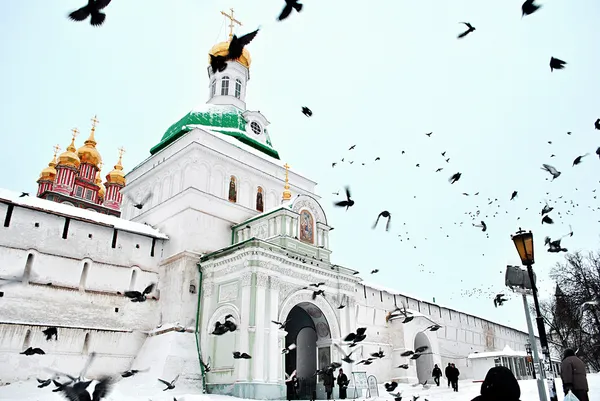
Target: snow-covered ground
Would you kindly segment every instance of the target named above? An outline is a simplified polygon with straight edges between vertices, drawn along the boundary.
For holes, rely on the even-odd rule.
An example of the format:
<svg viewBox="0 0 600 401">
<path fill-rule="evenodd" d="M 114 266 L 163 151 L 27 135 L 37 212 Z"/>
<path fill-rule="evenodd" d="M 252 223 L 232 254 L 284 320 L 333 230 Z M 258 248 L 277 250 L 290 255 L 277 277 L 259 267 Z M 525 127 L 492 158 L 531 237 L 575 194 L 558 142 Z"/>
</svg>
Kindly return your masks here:
<svg viewBox="0 0 600 401">
<path fill-rule="evenodd" d="M 173 390 L 163 391 L 164 386 L 157 381 L 150 381 L 141 386 L 139 384 L 129 385 L 126 378 L 116 384 L 106 401 L 172 401 L 174 396 L 179 401 L 233 401 L 238 400 L 233 397 L 217 395 L 199 395 L 192 391 L 177 387 Z M 454 392 L 443 383 L 440 387 L 435 386 L 425 390 L 421 386 L 415 387 L 405 384 L 399 385 L 397 391 L 402 391 L 403 400 L 412 401 L 412 395 L 420 395 L 419 401 L 426 399 L 430 401 L 469 401 L 478 395 L 481 384 L 462 380 L 459 384 L 459 393 Z M 35 381 L 28 381 L 15 383 L 0 387 L 0 401 L 62 401 L 67 400 L 62 396 L 49 390 L 54 388 L 54 384 L 39 390 Z M 521 401 L 532 401 L 539 400 L 535 380 L 519 381 L 521 389 Z M 600 374 L 590 374 L 588 378 L 590 389 L 590 401 L 600 401 Z M 380 385 L 380 397 L 371 398 L 375 401 L 379 399 L 392 399 Z M 559 378 L 556 382 L 559 401 L 563 400 L 562 385 Z"/>
</svg>

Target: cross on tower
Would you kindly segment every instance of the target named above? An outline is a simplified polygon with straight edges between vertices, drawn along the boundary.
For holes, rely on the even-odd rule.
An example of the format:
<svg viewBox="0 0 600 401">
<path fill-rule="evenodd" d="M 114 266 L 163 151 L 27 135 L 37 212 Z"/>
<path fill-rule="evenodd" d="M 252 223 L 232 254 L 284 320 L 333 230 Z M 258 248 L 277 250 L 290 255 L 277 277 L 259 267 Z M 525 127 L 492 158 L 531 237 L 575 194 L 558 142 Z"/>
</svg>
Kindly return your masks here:
<svg viewBox="0 0 600 401">
<path fill-rule="evenodd" d="M 121 160 L 122 156 L 125 152 L 125 149 L 122 147 L 121 147 L 118 149 L 119 153 L 119 160 Z"/>
<path fill-rule="evenodd" d="M 54 153 L 54 157 L 56 157 L 56 156 L 60 150 L 61 149 L 59 145 L 57 144 L 53 147 Z"/>
<path fill-rule="evenodd" d="M 77 128 L 74 128 L 70 130 L 74 133 L 72 134 L 73 140 L 77 137 L 78 133 L 79 135 L 79 130 Z"/>
<path fill-rule="evenodd" d="M 234 13 L 234 9 L 230 8 L 231 13 L 230 15 L 223 11 L 221 11 L 221 14 L 228 18 L 230 20 L 230 24 L 228 25 L 230 29 L 229 36 L 229 41 L 231 41 L 233 37 L 234 22 L 235 23 L 236 23 L 240 26 L 242 26 L 242 23 L 233 17 Z"/>
<path fill-rule="evenodd" d="M 96 115 L 91 119 L 92 123 L 92 128 L 95 128 L 99 122 L 99 120 L 97 120 L 97 116 Z"/>
</svg>

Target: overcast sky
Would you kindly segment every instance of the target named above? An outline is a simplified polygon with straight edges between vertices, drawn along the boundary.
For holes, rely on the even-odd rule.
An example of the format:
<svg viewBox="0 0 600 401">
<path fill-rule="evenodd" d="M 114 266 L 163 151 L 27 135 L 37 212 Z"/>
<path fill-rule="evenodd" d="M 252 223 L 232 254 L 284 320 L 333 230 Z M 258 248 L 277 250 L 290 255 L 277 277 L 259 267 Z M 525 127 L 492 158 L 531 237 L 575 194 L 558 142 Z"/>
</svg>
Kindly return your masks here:
<svg viewBox="0 0 600 401">
<path fill-rule="evenodd" d="M 114 1 L 106 8 L 107 20 L 102 28 L 69 21 L 65 15 L 84 4 L 86 0 L 7 0 L 0 2 L 0 143 L 5 155 L 0 160 L 0 187 L 36 193 L 36 178 L 52 157 L 52 145 L 68 146 L 72 126 L 80 129 L 77 147 L 87 138 L 93 114 L 100 120 L 96 138 L 105 163 L 103 177 L 117 160 L 117 147 L 127 148 L 123 161 L 126 172 L 144 160 L 169 126 L 208 98 L 207 53 L 212 45 L 226 38 L 227 27 L 220 11 L 233 7 L 243 24 L 238 33 L 263 28 L 248 48 L 252 61 L 247 100 L 248 109 L 261 111 L 271 123 L 269 130 L 273 145 L 293 170 L 319 182 L 317 189 L 333 230 L 330 237 L 334 263 L 359 270 L 366 280 L 505 324 L 525 327 L 521 301 L 517 297 L 495 310 L 491 296 L 470 297 L 460 295 L 475 288 L 493 292 L 504 291 L 504 266 L 520 262 L 509 236 L 520 227 L 533 230 L 536 241 L 536 269 L 544 297 L 554 289 L 547 272 L 562 256 L 544 251 L 543 236 L 560 237 L 573 227 L 574 236 L 562 242 L 570 250 L 598 250 L 598 201 L 592 191 L 599 187 L 599 161 L 594 152 L 600 144 L 600 131 L 594 131 L 594 122 L 600 115 L 599 3 L 594 0 L 562 0 L 546 1 L 537 13 L 521 19 L 521 0 L 390 1 L 305 1 L 303 11 L 278 24 L 276 20 L 284 0 L 243 1 L 145 0 Z M 350 184 L 356 205 L 347 212 L 331 207 L 344 185 Z M 540 211 L 545 201 L 556 202 L 553 226 L 541 225 Z M 382 223 L 375 232 L 370 227 L 381 210 L 392 212 L 392 229 L 386 233 Z M 564 174 L 552 183 L 540 168 L 543 162 L 556 166 Z M 476 212 L 478 205 L 489 239 L 464 212 Z M 460 21 L 470 21 L 478 30 L 461 40 L 455 38 L 464 28 Z M 550 56 L 567 61 L 566 70 L 550 72 Z M 309 106 L 315 114 L 309 119 L 301 114 L 300 107 Z M 574 157 L 588 153 L 582 164 L 572 167 Z M 461 171 L 460 181 L 450 186 L 448 177 Z M 515 189 L 519 197 L 508 201 Z"/>
</svg>

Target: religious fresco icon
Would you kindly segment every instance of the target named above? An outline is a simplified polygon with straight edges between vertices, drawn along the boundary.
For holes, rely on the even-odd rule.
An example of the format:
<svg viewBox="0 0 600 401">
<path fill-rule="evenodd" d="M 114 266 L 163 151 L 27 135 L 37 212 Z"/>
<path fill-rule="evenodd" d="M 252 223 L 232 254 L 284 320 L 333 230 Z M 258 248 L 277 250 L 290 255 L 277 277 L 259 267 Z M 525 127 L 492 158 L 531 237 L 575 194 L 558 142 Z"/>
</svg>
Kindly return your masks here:
<svg viewBox="0 0 600 401">
<path fill-rule="evenodd" d="M 237 202 L 237 197 L 236 178 L 233 176 L 230 177 L 229 192 L 228 197 L 229 201 L 233 202 Z"/>
<path fill-rule="evenodd" d="M 314 243 L 314 235 L 313 218 L 311 214 L 307 210 L 303 210 L 300 214 L 300 240 L 304 242 L 310 243 Z"/>
</svg>

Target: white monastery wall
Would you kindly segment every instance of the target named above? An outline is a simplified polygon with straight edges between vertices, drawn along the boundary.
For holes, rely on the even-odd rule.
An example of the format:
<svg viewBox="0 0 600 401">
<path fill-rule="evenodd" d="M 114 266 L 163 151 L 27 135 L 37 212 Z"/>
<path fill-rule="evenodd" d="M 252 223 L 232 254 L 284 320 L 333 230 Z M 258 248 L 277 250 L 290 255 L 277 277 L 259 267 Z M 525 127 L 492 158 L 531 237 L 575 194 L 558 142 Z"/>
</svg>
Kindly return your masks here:
<svg viewBox="0 0 600 401">
<path fill-rule="evenodd" d="M 355 369 L 376 375 L 379 382 L 406 376 L 410 382 L 416 382 L 416 361 L 398 356 L 405 350 L 414 350 L 416 334 L 422 331 L 427 336 L 433 353 L 433 363 L 437 363 L 442 369 L 449 363 L 455 363 L 461 372 L 461 378 L 473 378 L 472 363 L 466 358 L 470 353 L 490 351 L 500 351 L 507 345 L 513 349 L 523 351 L 528 340 L 527 333 L 431 303 L 421 301 L 404 295 L 396 294 L 370 286 L 359 284 L 356 288 L 356 327 L 367 327 L 367 338 L 364 342 L 363 356 L 367 357 L 372 352 L 377 352 L 380 345 L 386 354 L 386 359 L 391 355 L 388 363 L 375 363 Z M 416 316 L 410 323 L 402 324 L 400 319 L 385 323 L 385 314 L 403 304 L 412 311 L 418 312 L 425 317 Z M 424 330 L 434 322 L 443 327 L 435 332 Z M 405 372 L 395 367 L 407 362 L 410 368 Z M 403 333 L 395 337 L 394 333 Z"/>
<path fill-rule="evenodd" d="M 63 238 L 66 216 L 29 209 L 15 205 L 8 227 L 0 226 L 0 278 L 18 278 L 24 276 L 24 283 L 4 286 L 0 290 L 0 377 L 5 381 L 20 380 L 35 376 L 46 377 L 37 364 L 74 373 L 74 366 L 82 366 L 85 352 L 98 352 L 98 362 L 95 369 L 127 369 L 143 342 L 145 335 L 132 330 L 149 330 L 159 325 L 160 313 L 158 300 L 149 298 L 145 303 L 133 303 L 127 298 L 118 294 L 130 289 L 141 290 L 152 282 L 158 282 L 158 267 L 163 240 L 155 239 L 154 256 L 150 256 L 153 238 L 144 235 L 118 230 L 113 249 L 114 228 L 70 218 L 65 240 Z M 49 326 L 58 327 L 59 341 L 46 342 L 41 331 Z M 48 354 L 42 357 L 18 355 L 29 346 L 42 348 Z M 0 220 L 4 222 L 8 206 L 0 202 Z M 160 286 L 152 295 L 159 298 Z M 86 335 L 88 339 L 83 352 Z"/>
<path fill-rule="evenodd" d="M 45 326 L 7 324 L 0 324 L 0 383 L 5 383 L 36 378 L 46 378 L 51 375 L 44 368 L 49 368 L 71 374 L 76 374 L 84 365 L 90 352 L 96 352 L 97 356 L 88 373 L 88 377 L 96 377 L 100 374 L 127 370 L 144 341 L 146 336 L 137 333 L 119 332 L 102 330 L 86 329 L 58 328 L 59 341 L 46 341 L 45 336 L 42 332 Z M 41 347 L 47 354 L 42 356 L 37 355 L 29 356 L 14 354 L 8 350 L 20 350 L 29 347 Z"/>
</svg>

